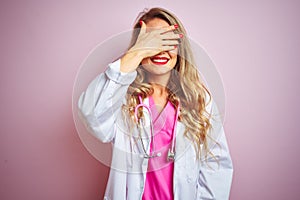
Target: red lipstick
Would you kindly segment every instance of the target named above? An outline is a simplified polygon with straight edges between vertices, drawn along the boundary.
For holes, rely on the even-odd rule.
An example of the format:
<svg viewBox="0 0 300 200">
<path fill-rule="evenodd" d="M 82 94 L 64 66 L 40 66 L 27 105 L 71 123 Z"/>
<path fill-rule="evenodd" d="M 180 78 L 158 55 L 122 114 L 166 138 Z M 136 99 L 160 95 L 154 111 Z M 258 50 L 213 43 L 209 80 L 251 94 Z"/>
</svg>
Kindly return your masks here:
<svg viewBox="0 0 300 200">
<path fill-rule="evenodd" d="M 164 65 L 168 63 L 169 59 L 170 58 L 165 57 L 156 56 L 152 57 L 151 58 L 152 63 L 154 63 L 156 65 Z"/>
</svg>

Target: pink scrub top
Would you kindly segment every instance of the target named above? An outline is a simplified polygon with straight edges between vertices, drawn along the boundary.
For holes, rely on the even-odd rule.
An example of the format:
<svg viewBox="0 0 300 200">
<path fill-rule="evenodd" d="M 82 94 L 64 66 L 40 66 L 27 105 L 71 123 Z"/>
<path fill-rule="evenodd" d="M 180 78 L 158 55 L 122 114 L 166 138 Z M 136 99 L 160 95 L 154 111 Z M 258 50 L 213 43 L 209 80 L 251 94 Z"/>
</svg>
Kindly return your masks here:
<svg viewBox="0 0 300 200">
<path fill-rule="evenodd" d="M 143 196 L 142 199 L 145 200 L 173 200 L 173 177 L 174 163 L 167 161 L 167 155 L 168 151 L 171 146 L 173 135 L 173 131 L 175 120 L 175 109 L 172 104 L 168 101 L 164 109 L 159 114 L 156 107 L 156 106 L 152 97 L 149 97 L 149 104 L 152 115 L 153 128 L 154 140 L 154 151 L 152 148 L 152 142 L 151 140 L 150 151 L 151 152 L 155 151 L 156 153 L 160 152 L 162 156 L 158 157 L 150 158 L 148 162 L 148 170 L 146 174 L 146 178 Z"/>
</svg>

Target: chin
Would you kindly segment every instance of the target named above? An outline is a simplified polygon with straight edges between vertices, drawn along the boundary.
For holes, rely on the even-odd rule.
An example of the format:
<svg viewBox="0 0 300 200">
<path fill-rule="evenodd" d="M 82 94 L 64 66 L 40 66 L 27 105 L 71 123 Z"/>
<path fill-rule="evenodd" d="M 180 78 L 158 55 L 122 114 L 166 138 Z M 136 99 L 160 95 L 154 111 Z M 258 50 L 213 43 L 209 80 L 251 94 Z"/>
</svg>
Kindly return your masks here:
<svg viewBox="0 0 300 200">
<path fill-rule="evenodd" d="M 157 75 L 169 73 L 175 66 L 176 62 L 176 58 L 175 60 L 167 57 L 158 56 L 154 56 L 143 60 L 142 65 L 144 69 L 148 72 L 152 74 L 156 74 Z"/>
<path fill-rule="evenodd" d="M 174 67 L 170 66 L 167 64 L 161 65 L 163 64 L 156 65 L 158 64 L 147 63 L 149 64 L 144 64 L 143 67 L 147 72 L 153 75 L 161 75 L 170 73 Z"/>
</svg>

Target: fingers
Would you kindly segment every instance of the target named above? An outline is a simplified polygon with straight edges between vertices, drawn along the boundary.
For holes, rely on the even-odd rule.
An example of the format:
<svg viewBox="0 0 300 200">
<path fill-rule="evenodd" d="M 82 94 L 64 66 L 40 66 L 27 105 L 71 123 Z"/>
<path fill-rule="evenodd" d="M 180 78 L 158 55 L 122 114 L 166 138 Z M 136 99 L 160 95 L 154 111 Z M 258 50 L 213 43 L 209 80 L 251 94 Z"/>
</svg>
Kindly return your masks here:
<svg viewBox="0 0 300 200">
<path fill-rule="evenodd" d="M 177 40 L 164 40 L 163 42 L 162 40 L 162 45 L 164 46 L 168 46 L 166 45 L 171 46 L 178 45 L 179 43 L 179 41 Z"/>
<path fill-rule="evenodd" d="M 180 42 L 180 40 L 183 36 L 183 34 L 179 34 L 174 32 L 174 30 L 179 27 L 176 25 L 172 25 L 167 27 L 161 28 L 156 27 L 152 28 L 148 26 L 148 28 L 145 22 L 141 20 L 140 23 L 141 28 L 140 29 L 140 33 L 134 46 L 132 49 L 134 49 L 140 51 L 143 56 L 146 57 L 152 56 L 160 52 L 165 51 L 175 51 Z"/>
<path fill-rule="evenodd" d="M 161 31 L 160 36 L 163 40 L 175 40 L 179 41 L 185 36 L 181 33 L 175 33 L 175 31 L 174 30 L 178 28 L 178 25 L 174 24 L 176 25 L 172 25 L 164 29 L 164 31 Z"/>
<path fill-rule="evenodd" d="M 182 34 L 177 34 L 173 32 L 167 32 L 169 33 L 162 34 L 161 37 L 163 40 L 178 40 L 182 38 L 183 38 L 184 35 Z"/>
<path fill-rule="evenodd" d="M 172 32 L 169 32 L 163 35 L 161 35 L 162 41 L 162 45 L 167 46 L 172 46 L 176 45 L 175 46 L 179 45 L 180 42 L 181 44 L 181 39 L 183 38 L 183 34 L 176 34 Z"/>
<path fill-rule="evenodd" d="M 162 47 L 162 51 L 172 51 L 177 49 L 178 48 L 177 45 L 173 45 L 169 46 L 164 46 Z"/>
<path fill-rule="evenodd" d="M 175 25 L 171 25 L 166 27 L 148 27 L 149 30 L 146 32 L 157 32 L 158 34 L 162 34 L 162 35 L 170 32 L 174 32 L 177 28 L 178 29 L 179 26 L 176 23 Z M 144 24 L 146 29 L 146 25 L 141 19 L 140 24 L 142 29 L 144 26 Z"/>
<path fill-rule="evenodd" d="M 150 26 L 149 28 L 148 26 L 149 30 L 147 30 L 147 27 L 145 22 L 141 20 L 139 23 L 140 23 L 141 27 L 140 34 L 145 34 L 147 32 L 152 32 L 152 34 L 158 34 L 160 35 L 162 39 L 179 39 L 183 37 L 183 34 L 177 34 L 173 31 L 178 28 L 178 26 L 177 24 L 168 26 L 169 27 L 161 28 L 158 29 L 154 27 L 152 31 Z"/>
<path fill-rule="evenodd" d="M 178 26 L 176 23 L 175 25 L 171 25 L 161 30 L 162 31 L 161 34 L 162 34 L 176 30 L 178 27 Z"/>
</svg>

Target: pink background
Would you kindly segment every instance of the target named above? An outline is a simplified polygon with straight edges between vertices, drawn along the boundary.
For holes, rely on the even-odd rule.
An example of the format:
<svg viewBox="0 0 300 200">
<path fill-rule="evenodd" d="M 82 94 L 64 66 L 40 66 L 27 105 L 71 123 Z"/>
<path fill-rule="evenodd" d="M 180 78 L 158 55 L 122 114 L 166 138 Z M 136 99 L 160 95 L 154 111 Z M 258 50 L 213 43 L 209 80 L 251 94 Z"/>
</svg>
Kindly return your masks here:
<svg viewBox="0 0 300 200">
<path fill-rule="evenodd" d="M 133 21 L 138 13 L 145 7 L 158 5 L 174 12 L 184 23 L 190 37 L 197 41 L 204 47 L 215 63 L 223 79 L 226 97 L 226 109 L 225 128 L 235 168 L 231 194 L 231 200 L 275 199 L 296 199 L 300 194 L 299 155 L 300 130 L 298 124 L 300 110 L 299 101 L 299 63 L 300 42 L 299 11 L 300 5 L 297 1 L 259 0 L 247 1 L 177 1 L 173 0 L 155 1 L 128 0 L 124 1 L 66 1 L 18 1 L 0 1 L 0 23 L 1 27 L 0 48 L 1 55 L 0 82 L 1 91 L 0 162 L 0 200 L 33 199 L 60 199 L 64 200 L 101 199 L 107 178 L 108 169 L 87 152 L 78 135 L 72 118 L 72 92 L 75 79 L 81 63 L 95 46 L 109 37 L 131 28 Z"/>
</svg>

